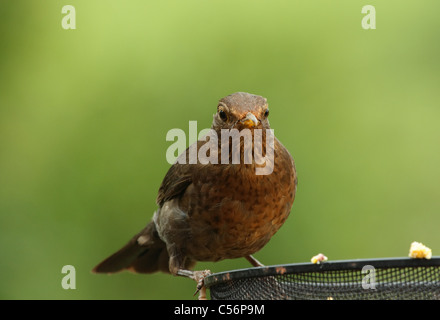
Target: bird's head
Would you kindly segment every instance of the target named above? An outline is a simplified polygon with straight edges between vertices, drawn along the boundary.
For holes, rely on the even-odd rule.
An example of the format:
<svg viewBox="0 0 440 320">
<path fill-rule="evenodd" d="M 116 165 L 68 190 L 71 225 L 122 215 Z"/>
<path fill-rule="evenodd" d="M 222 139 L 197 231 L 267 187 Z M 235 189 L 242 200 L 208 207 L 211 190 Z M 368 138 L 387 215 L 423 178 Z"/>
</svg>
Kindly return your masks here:
<svg viewBox="0 0 440 320">
<path fill-rule="evenodd" d="M 222 129 L 236 129 L 240 131 L 245 128 L 250 129 L 270 129 L 268 118 L 269 112 L 268 106 L 266 98 L 260 96 L 242 92 L 238 92 L 225 97 L 220 100 L 217 108 L 217 112 L 214 116 L 212 128 L 218 132 Z"/>
</svg>

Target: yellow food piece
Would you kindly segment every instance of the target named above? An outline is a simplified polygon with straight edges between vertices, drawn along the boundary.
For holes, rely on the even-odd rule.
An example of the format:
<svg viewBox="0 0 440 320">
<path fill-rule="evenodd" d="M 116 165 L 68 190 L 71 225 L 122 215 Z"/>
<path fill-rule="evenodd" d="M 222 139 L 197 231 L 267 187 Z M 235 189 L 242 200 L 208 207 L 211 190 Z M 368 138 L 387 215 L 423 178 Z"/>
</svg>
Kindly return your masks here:
<svg viewBox="0 0 440 320">
<path fill-rule="evenodd" d="M 323 261 L 327 261 L 329 259 L 326 256 L 321 253 L 311 258 L 311 262 L 315 264 L 318 264 Z"/>
<path fill-rule="evenodd" d="M 425 258 L 426 259 L 431 259 L 432 255 L 432 250 L 421 243 L 417 242 L 413 242 L 411 245 L 409 255 L 409 257 L 419 259 Z"/>
</svg>

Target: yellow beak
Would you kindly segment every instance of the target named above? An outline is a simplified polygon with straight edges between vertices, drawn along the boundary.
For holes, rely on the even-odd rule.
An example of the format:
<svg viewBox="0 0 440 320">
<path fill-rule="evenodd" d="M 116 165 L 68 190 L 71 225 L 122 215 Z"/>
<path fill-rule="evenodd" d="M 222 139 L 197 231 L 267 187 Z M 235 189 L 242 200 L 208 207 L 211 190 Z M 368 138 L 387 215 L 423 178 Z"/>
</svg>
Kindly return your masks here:
<svg viewBox="0 0 440 320">
<path fill-rule="evenodd" d="M 246 115 L 246 117 L 241 120 L 241 123 L 247 127 L 250 128 L 255 127 L 259 124 L 259 120 L 250 112 L 249 111 Z"/>
</svg>

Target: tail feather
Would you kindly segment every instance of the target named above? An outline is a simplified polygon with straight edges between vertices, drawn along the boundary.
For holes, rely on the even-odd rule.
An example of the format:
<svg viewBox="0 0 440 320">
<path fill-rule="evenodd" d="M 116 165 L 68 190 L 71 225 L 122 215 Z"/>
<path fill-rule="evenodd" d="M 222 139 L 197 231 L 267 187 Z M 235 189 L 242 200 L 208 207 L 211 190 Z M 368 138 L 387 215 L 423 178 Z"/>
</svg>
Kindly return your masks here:
<svg viewBox="0 0 440 320">
<path fill-rule="evenodd" d="M 169 266 L 169 256 L 165 245 L 163 248 L 151 249 L 142 253 L 138 257 L 127 269 L 130 271 L 137 273 L 153 273 L 159 271 L 166 273 L 170 273 Z"/>
<path fill-rule="evenodd" d="M 97 273 L 114 273 L 127 270 L 137 273 L 151 273 L 159 271 L 169 273 L 169 258 L 166 245 L 159 237 L 155 227 L 154 222 L 150 222 L 144 229 L 133 237 L 126 245 L 93 268 L 92 272 Z"/>
</svg>

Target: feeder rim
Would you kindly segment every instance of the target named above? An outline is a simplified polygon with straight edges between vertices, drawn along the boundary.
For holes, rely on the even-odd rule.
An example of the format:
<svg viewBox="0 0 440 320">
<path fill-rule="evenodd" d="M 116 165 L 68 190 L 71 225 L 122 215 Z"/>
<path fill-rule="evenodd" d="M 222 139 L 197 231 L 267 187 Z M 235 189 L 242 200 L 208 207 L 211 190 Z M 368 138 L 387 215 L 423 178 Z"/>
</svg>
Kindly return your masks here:
<svg viewBox="0 0 440 320">
<path fill-rule="evenodd" d="M 407 257 L 385 258 L 363 259 L 326 261 L 319 264 L 307 263 L 298 263 L 274 265 L 231 270 L 212 274 L 204 279 L 204 283 L 207 288 L 217 284 L 232 280 L 242 279 L 258 277 L 277 276 L 285 274 L 332 271 L 351 270 L 361 270 L 365 265 L 370 265 L 376 268 L 386 269 L 387 268 L 420 267 L 425 267 L 440 266 L 440 256 L 436 256 L 429 259 L 416 259 Z"/>
</svg>

